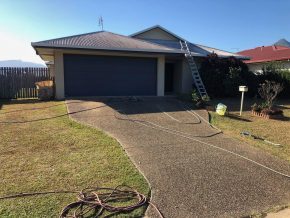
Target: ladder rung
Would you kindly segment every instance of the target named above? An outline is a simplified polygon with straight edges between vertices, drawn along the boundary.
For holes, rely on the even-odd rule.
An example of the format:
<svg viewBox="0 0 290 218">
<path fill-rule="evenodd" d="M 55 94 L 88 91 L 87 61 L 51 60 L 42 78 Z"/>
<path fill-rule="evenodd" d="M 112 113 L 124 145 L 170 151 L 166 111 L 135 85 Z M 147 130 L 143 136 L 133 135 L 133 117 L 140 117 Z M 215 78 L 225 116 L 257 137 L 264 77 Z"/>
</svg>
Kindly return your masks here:
<svg viewBox="0 0 290 218">
<path fill-rule="evenodd" d="M 193 80 L 194 80 L 194 83 L 198 91 L 201 96 L 207 96 L 207 93 L 201 78 L 199 73 L 198 70 L 196 63 L 193 57 L 190 52 L 188 45 L 186 41 L 180 41 L 181 49 L 185 52 L 185 56 L 189 65 L 189 67 L 191 71 Z"/>
</svg>

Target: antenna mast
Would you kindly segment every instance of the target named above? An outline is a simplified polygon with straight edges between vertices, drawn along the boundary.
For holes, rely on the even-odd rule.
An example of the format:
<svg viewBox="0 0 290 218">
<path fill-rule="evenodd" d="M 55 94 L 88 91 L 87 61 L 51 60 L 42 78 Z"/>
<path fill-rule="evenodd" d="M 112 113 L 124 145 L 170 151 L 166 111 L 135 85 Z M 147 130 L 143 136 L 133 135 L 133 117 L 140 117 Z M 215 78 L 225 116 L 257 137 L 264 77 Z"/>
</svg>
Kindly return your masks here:
<svg viewBox="0 0 290 218">
<path fill-rule="evenodd" d="M 101 27 L 102 32 L 103 30 L 103 19 L 101 15 L 99 18 L 98 24 L 100 28 Z"/>
</svg>

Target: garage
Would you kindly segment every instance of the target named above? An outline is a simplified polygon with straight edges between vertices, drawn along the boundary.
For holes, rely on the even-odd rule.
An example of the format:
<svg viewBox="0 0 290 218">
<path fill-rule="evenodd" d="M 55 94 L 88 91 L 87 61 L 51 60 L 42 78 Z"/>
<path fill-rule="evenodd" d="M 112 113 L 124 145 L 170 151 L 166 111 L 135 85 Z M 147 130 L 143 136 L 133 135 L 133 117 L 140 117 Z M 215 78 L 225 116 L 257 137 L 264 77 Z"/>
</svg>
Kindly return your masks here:
<svg viewBox="0 0 290 218">
<path fill-rule="evenodd" d="M 66 97 L 89 96 L 152 96 L 156 95 L 157 79 L 157 58 L 147 58 L 115 56 L 103 56 L 85 55 L 63 54 L 64 62 L 64 75 L 65 95 Z"/>
</svg>

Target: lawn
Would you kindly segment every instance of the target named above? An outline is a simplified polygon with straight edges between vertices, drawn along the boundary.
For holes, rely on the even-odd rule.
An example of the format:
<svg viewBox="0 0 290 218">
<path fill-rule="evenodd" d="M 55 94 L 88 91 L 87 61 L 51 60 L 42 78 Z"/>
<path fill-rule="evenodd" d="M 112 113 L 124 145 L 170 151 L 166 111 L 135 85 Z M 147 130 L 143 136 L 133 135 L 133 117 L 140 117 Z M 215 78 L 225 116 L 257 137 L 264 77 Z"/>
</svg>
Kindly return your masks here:
<svg viewBox="0 0 290 218">
<path fill-rule="evenodd" d="M 142 193 L 148 195 L 149 191 L 149 187 L 146 181 L 129 159 L 118 142 L 101 131 L 76 123 L 68 118 L 65 103 L 60 101 L 42 102 L 33 100 L 19 101 L 15 100 L 10 102 L 0 102 L 0 130 L 1 134 L 0 151 L 0 161 L 1 165 L 0 172 L 0 196 L 23 192 L 31 192 L 51 190 L 80 190 L 87 187 L 97 186 L 114 187 L 120 184 L 125 184 L 135 188 Z M 72 202 L 77 200 L 75 194 L 53 194 L 55 195 L 38 196 L 4 200 L 0 200 L 0 217 L 57 217 L 63 207 Z M 21 121 L 42 119 L 47 118 L 49 119 L 24 123 L 14 124 L 6 124 L 2 121 Z M 145 207 L 134 212 L 130 217 L 136 217 L 140 216 L 144 213 Z M 29 110 L 32 108 L 42 108 L 37 110 Z"/>
<path fill-rule="evenodd" d="M 218 99 L 213 101 L 213 104 L 222 103 L 228 106 L 229 116 L 219 116 L 214 112 L 210 112 L 211 122 L 223 130 L 225 134 L 227 134 L 235 138 L 237 138 L 262 149 L 281 158 L 288 160 L 290 163 L 290 101 L 288 100 L 278 101 L 277 103 L 283 110 L 286 119 L 280 120 L 269 120 L 254 116 L 250 113 L 251 109 L 250 107 L 256 100 L 246 98 L 245 103 L 245 109 L 241 118 L 239 115 L 240 99 Z M 258 136 L 275 143 L 281 144 L 281 146 L 272 145 L 264 142 L 247 137 L 241 136 L 239 132 L 248 131 L 252 134 Z"/>
</svg>

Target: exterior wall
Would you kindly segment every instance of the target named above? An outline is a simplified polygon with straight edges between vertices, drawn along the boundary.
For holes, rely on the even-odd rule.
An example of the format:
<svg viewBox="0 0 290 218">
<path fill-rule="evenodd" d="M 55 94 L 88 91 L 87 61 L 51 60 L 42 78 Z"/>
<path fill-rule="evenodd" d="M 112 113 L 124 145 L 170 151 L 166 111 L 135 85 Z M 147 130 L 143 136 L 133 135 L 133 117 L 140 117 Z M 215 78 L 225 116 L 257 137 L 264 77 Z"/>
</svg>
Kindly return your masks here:
<svg viewBox="0 0 290 218">
<path fill-rule="evenodd" d="M 64 72 L 63 57 L 63 53 L 61 52 L 55 52 L 54 58 L 55 74 L 55 88 L 56 94 L 55 92 L 56 98 L 57 99 L 64 99 L 65 95 L 64 84 Z"/>
<path fill-rule="evenodd" d="M 182 68 L 181 81 L 182 85 L 181 89 L 181 93 L 186 94 L 191 93 L 192 91 L 192 87 L 193 79 L 191 73 L 191 71 L 188 64 L 187 60 L 184 58 L 182 62 Z"/>
<path fill-rule="evenodd" d="M 249 70 L 255 73 L 259 73 L 262 72 L 262 69 L 265 64 L 266 63 L 251 63 L 247 64 L 249 68 Z M 290 72 L 290 61 L 282 61 L 278 63 L 281 63 L 283 65 L 283 69 L 288 69 Z"/>
<path fill-rule="evenodd" d="M 157 92 L 157 96 L 164 96 L 164 87 L 165 65 L 165 56 L 163 55 L 151 55 L 147 54 L 125 53 L 112 52 L 90 51 L 68 50 L 56 50 L 54 53 L 54 68 L 55 76 L 56 94 L 56 98 L 59 99 L 64 99 L 65 97 L 64 76 L 64 71 L 63 54 L 75 54 L 94 55 L 98 55 L 119 56 L 144 57 L 158 58 L 157 59 L 157 88 L 156 86 Z"/>
<path fill-rule="evenodd" d="M 179 41 L 178 39 L 171 35 L 160 29 L 156 28 L 157 29 L 153 29 L 143 33 L 139 34 L 133 37 L 136 37 L 134 38 L 147 39 L 155 39 L 168 40 Z"/>
<path fill-rule="evenodd" d="M 157 96 L 164 96 L 164 92 L 165 70 L 165 57 L 163 56 L 159 57 L 158 56 L 157 69 Z"/>
</svg>

